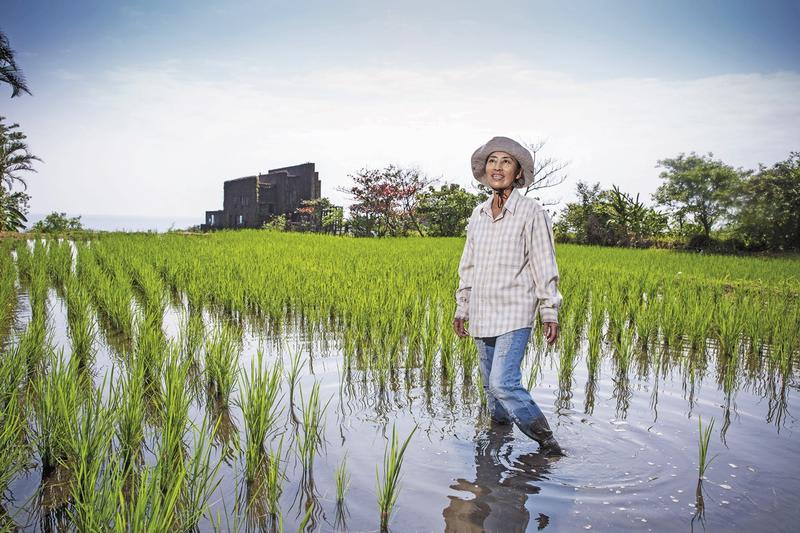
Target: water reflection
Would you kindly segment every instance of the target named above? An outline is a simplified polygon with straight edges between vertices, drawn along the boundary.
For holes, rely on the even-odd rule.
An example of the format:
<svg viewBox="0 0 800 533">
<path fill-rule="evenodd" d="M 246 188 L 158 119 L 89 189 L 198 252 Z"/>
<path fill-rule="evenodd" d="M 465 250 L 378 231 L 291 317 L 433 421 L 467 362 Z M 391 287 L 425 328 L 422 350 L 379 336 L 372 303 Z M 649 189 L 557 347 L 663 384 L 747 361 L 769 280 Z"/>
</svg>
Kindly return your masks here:
<svg viewBox="0 0 800 533">
<path fill-rule="evenodd" d="M 450 488 L 466 494 L 462 497 L 457 495 L 449 496 L 450 504 L 443 511 L 446 532 L 496 532 L 526 531 L 532 518 L 525 505 L 529 496 L 540 493 L 540 487 L 537 482 L 547 477 L 554 463 L 559 458 L 548 458 L 537 453 L 529 453 L 513 457 L 513 426 L 493 423 L 489 429 L 476 436 L 475 449 L 476 472 L 474 481 L 459 478 Z M 550 521 L 547 515 L 539 513 L 537 529 L 544 529 Z"/>
</svg>

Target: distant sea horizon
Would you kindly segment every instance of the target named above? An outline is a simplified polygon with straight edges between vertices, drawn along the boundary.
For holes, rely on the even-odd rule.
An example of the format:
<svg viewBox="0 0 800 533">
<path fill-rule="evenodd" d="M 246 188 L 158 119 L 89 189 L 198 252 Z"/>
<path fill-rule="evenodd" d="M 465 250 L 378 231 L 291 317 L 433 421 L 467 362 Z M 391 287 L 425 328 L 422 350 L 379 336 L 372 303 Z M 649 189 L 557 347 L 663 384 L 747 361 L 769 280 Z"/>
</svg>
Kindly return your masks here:
<svg viewBox="0 0 800 533">
<path fill-rule="evenodd" d="M 117 231 L 140 232 L 146 231 L 165 232 L 171 229 L 184 229 L 204 223 L 203 216 L 196 217 L 184 216 L 155 216 L 133 215 L 75 214 L 67 213 L 68 217 L 81 216 L 80 220 L 84 229 L 103 231 Z M 30 229 L 35 223 L 45 218 L 50 213 L 29 213 L 27 217 L 26 229 Z"/>
</svg>

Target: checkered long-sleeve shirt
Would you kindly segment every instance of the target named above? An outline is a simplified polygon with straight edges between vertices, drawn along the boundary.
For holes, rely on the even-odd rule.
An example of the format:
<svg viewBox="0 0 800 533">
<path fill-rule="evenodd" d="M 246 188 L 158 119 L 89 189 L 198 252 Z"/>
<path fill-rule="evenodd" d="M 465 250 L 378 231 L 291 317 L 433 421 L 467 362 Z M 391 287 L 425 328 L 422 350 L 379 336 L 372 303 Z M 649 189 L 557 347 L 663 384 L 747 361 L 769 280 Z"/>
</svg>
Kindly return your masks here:
<svg viewBox="0 0 800 533">
<path fill-rule="evenodd" d="M 493 337 L 517 329 L 532 326 L 537 308 L 543 322 L 556 322 L 562 297 L 558 289 L 559 274 L 556 262 L 551 220 L 540 204 L 534 200 L 523 196 L 514 188 L 497 218 L 492 218 L 491 197 L 474 209 L 467 226 L 467 238 L 459 266 L 460 283 L 456 295 L 456 317 L 469 320 L 469 332 L 474 337 Z"/>
</svg>

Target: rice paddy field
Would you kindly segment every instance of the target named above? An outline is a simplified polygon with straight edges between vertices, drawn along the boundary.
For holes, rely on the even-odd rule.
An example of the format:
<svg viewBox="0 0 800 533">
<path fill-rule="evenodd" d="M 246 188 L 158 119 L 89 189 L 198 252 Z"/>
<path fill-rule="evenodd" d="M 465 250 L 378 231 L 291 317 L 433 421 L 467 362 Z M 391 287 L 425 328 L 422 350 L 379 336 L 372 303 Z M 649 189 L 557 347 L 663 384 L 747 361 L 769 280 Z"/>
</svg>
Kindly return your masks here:
<svg viewBox="0 0 800 533">
<path fill-rule="evenodd" d="M 489 421 L 473 342 L 455 337 L 451 327 L 462 239 L 361 239 L 242 230 L 205 235 L 108 234 L 89 241 L 0 241 L 0 530 L 51 531 L 578 531 L 793 530 L 800 521 L 800 440 L 797 410 L 800 405 L 800 259 L 723 257 L 655 250 L 627 250 L 560 245 L 557 250 L 562 279 L 561 335 L 555 347 L 546 347 L 537 328 L 526 353 L 522 380 L 545 413 L 568 456 L 548 459 L 518 430 Z"/>
</svg>

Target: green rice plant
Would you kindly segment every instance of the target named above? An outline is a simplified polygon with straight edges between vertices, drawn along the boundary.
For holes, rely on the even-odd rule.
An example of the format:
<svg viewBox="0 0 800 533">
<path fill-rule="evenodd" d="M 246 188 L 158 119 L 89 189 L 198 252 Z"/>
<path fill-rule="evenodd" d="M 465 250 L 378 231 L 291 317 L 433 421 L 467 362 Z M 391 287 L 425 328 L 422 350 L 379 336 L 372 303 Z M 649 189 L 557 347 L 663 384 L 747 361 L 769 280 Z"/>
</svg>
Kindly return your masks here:
<svg viewBox="0 0 800 533">
<path fill-rule="evenodd" d="M 47 311 L 48 287 L 48 281 L 46 269 L 44 264 L 40 266 L 34 264 L 31 271 L 31 276 L 29 286 L 29 296 L 31 311 L 31 322 L 42 322 L 46 321 Z"/>
<path fill-rule="evenodd" d="M 145 397 L 145 376 L 146 370 L 141 360 L 134 360 L 127 373 L 123 373 L 114 393 L 114 399 L 116 406 L 115 433 L 119 457 L 123 472 L 130 472 L 141 460 L 142 448 L 144 443 Z"/>
<path fill-rule="evenodd" d="M 228 406 L 230 396 L 236 384 L 239 370 L 239 357 L 240 347 L 237 336 L 230 325 L 225 325 L 216 329 L 211 338 L 206 344 L 206 351 L 205 365 L 206 381 L 209 394 L 217 404 L 223 407 Z"/>
<path fill-rule="evenodd" d="M 283 491 L 282 483 L 285 475 L 281 463 L 283 441 L 283 437 L 281 437 L 276 451 L 270 451 L 267 455 L 265 472 L 263 484 L 261 488 L 264 492 L 267 511 L 273 518 L 280 517 L 279 499 Z"/>
<path fill-rule="evenodd" d="M 295 410 L 295 390 L 297 389 L 302 369 L 306 362 L 302 358 L 302 350 L 289 351 L 289 365 L 287 371 L 287 381 L 289 385 L 289 405 L 290 415 L 294 423 L 299 423 L 299 420 L 296 415 Z"/>
<path fill-rule="evenodd" d="M 187 386 L 187 380 L 189 361 L 181 360 L 179 351 L 174 344 L 170 344 L 164 368 L 162 397 L 164 398 L 162 423 L 159 446 L 157 454 L 159 463 L 166 472 L 174 473 L 185 469 L 185 446 L 184 439 L 189 421 L 188 411 L 191 399 Z M 170 482 L 169 476 L 162 479 L 166 483 Z"/>
<path fill-rule="evenodd" d="M 0 494 L 4 494 L 10 482 L 25 468 L 28 452 L 24 442 L 24 435 L 27 425 L 19 397 L 20 393 L 18 388 L 7 390 L 4 385 L 3 396 L 0 400 Z M 11 358 L 11 354 L 2 354 L 2 359 Z"/>
<path fill-rule="evenodd" d="M 72 252 L 69 241 L 65 239 L 50 239 L 47 244 L 47 270 L 54 286 L 58 287 L 62 287 L 71 272 L 72 266 Z"/>
<path fill-rule="evenodd" d="M 527 379 L 526 387 L 529 391 L 533 390 L 539 377 L 541 376 L 541 360 L 539 356 L 539 352 L 537 352 L 537 356 L 533 357 L 530 366 Z"/>
<path fill-rule="evenodd" d="M 193 432 L 193 452 L 187 461 L 186 470 L 185 487 L 181 498 L 179 507 L 181 518 L 180 522 L 183 528 L 191 530 L 196 529 L 198 522 L 208 510 L 211 498 L 221 482 L 218 473 L 222 463 L 221 458 L 213 462 L 212 457 L 213 447 L 211 443 L 219 425 L 209 428 L 205 419 L 202 425 Z"/>
<path fill-rule="evenodd" d="M 708 466 L 715 457 L 708 458 L 708 453 L 711 434 L 712 434 L 715 420 L 712 418 L 711 422 L 704 428 L 702 422 L 702 418 L 698 416 L 699 437 L 698 460 L 698 466 L 699 478 L 702 479 L 705 477 L 705 472 Z"/>
<path fill-rule="evenodd" d="M 614 358 L 616 365 L 618 375 L 627 375 L 629 370 L 630 365 L 633 359 L 635 348 L 632 328 L 624 328 L 618 334 L 614 343 Z"/>
<path fill-rule="evenodd" d="M 4 346 L 12 325 L 12 320 L 17 304 L 17 290 L 16 286 L 17 270 L 10 253 L 10 245 L 6 242 L 0 241 L 0 350 Z"/>
<path fill-rule="evenodd" d="M 80 531 L 101 531 L 110 529 L 116 511 L 116 498 L 109 497 L 108 490 L 98 490 L 98 486 L 113 480 L 104 478 L 114 472 L 107 463 L 112 444 L 114 420 L 114 410 L 103 405 L 103 392 L 106 382 L 104 378 L 102 386 L 91 394 L 78 410 L 76 425 L 70 429 L 69 442 L 72 459 L 66 464 L 71 473 L 70 488 L 73 504 L 69 510 L 70 520 Z"/>
<path fill-rule="evenodd" d="M 50 350 L 50 369 L 33 380 L 33 389 L 30 401 L 33 407 L 34 414 L 33 443 L 42 464 L 42 479 L 48 477 L 55 469 L 59 462 L 66 462 L 69 458 L 69 445 L 71 432 L 76 423 L 76 418 L 81 401 L 79 392 L 83 382 L 79 379 L 76 365 L 66 363 L 62 351 L 56 355 Z"/>
<path fill-rule="evenodd" d="M 22 335 L 18 338 L 17 349 L 21 355 L 28 378 L 33 378 L 41 373 L 45 368 L 48 362 L 47 356 L 50 349 L 50 328 L 42 316 L 30 321 Z"/>
<path fill-rule="evenodd" d="M 436 310 L 429 306 L 426 316 L 426 321 L 423 327 L 423 333 L 421 337 L 422 367 L 422 375 L 426 382 L 430 382 L 432 378 L 437 351 L 440 345 L 440 341 L 439 322 Z"/>
<path fill-rule="evenodd" d="M 256 357 L 251 361 L 250 372 L 242 375 L 242 384 L 240 396 L 240 406 L 245 424 L 245 478 L 248 483 L 254 483 L 263 472 L 266 456 L 265 441 L 275 428 L 281 411 L 278 397 L 281 387 L 281 365 L 275 364 L 270 371 L 263 362 L 263 352 L 259 350 Z"/>
<path fill-rule="evenodd" d="M 345 497 L 351 482 L 351 477 L 347 470 L 347 455 L 345 454 L 335 471 L 336 499 L 337 505 L 341 505 L 344 503 Z"/>
<path fill-rule="evenodd" d="M 17 269 L 18 269 L 20 280 L 24 285 L 30 281 L 33 259 L 31 251 L 27 240 L 18 240 L 15 247 Z"/>
<path fill-rule="evenodd" d="M 645 293 L 642 296 L 634 323 L 636 328 L 636 333 L 639 340 L 642 345 L 647 345 L 648 342 L 657 336 L 658 330 L 659 302 L 654 293 Z"/>
<path fill-rule="evenodd" d="M 715 311 L 714 320 L 717 340 L 719 344 L 719 351 L 721 355 L 731 357 L 738 349 L 741 334 L 743 330 L 743 318 L 737 307 L 736 302 L 732 297 L 723 297 L 718 300 Z"/>
<path fill-rule="evenodd" d="M 382 531 L 387 531 L 390 517 L 396 503 L 400 488 L 400 476 L 404 454 L 409 443 L 418 426 L 415 426 L 402 445 L 399 445 L 395 426 L 393 426 L 391 439 L 385 447 L 383 463 L 383 478 L 381 479 L 377 465 L 376 467 L 377 497 L 380 514 L 380 527 Z"/>
<path fill-rule="evenodd" d="M 194 359 L 203 345 L 203 340 L 205 336 L 205 326 L 201 312 L 188 312 L 182 316 L 181 321 L 180 334 L 180 344 L 185 357 Z"/>
<path fill-rule="evenodd" d="M 96 337 L 96 328 L 91 313 L 91 299 L 88 292 L 81 285 L 75 276 L 70 276 L 65 279 L 64 283 L 67 307 L 67 319 L 69 335 L 72 347 L 72 357 L 78 359 L 81 367 L 90 367 L 94 361 L 93 345 Z"/>
<path fill-rule="evenodd" d="M 114 532 L 119 533 L 139 532 L 156 533 L 181 529 L 179 507 L 181 492 L 185 482 L 186 470 L 171 471 L 160 463 L 153 467 L 148 467 L 135 472 L 134 487 L 129 496 L 120 493 L 118 506 L 114 521 Z"/>
<path fill-rule="evenodd" d="M 297 433 L 297 442 L 298 452 L 302 464 L 305 471 L 310 471 L 319 446 L 323 443 L 324 418 L 324 414 L 329 404 L 330 400 L 323 405 L 320 403 L 319 392 L 320 389 L 319 382 L 315 382 L 307 399 L 304 398 L 302 389 L 300 390 L 301 404 L 302 430 Z"/>
</svg>

